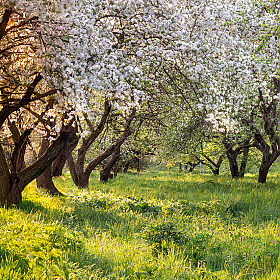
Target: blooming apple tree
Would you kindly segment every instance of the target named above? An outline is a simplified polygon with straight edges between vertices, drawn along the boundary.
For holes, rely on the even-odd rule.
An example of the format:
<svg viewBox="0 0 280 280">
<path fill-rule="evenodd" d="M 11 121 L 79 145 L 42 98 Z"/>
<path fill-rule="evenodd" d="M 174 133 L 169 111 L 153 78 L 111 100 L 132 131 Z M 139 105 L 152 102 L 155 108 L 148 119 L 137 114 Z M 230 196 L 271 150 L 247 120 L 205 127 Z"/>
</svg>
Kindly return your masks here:
<svg viewBox="0 0 280 280">
<path fill-rule="evenodd" d="M 157 94 L 164 93 L 176 100 L 175 105 L 180 99 L 186 110 L 195 118 L 204 111 L 207 115 L 207 120 L 213 124 L 215 130 L 225 133 L 239 145 L 243 143 L 242 147 L 238 147 L 238 153 L 252 145 L 258 147 L 263 153 L 263 162 L 260 169 L 259 182 L 264 182 L 269 167 L 277 157 L 279 152 L 279 144 L 276 136 L 277 126 L 277 114 L 273 115 L 271 108 L 277 108 L 279 95 L 278 80 L 279 51 L 278 46 L 278 25 L 279 19 L 277 1 L 180 1 L 179 9 L 182 16 L 180 23 L 184 27 L 180 37 L 175 40 L 168 58 L 154 71 L 157 82 L 157 87 L 151 87 Z M 271 154 L 268 150 L 273 150 Z"/>
</svg>

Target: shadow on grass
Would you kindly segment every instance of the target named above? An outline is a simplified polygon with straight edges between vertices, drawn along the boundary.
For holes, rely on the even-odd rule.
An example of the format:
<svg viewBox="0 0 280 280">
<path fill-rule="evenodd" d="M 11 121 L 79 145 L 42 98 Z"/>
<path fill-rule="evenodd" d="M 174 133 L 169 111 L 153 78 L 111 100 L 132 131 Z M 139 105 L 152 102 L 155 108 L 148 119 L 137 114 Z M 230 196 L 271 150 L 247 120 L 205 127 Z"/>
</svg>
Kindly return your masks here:
<svg viewBox="0 0 280 280">
<path fill-rule="evenodd" d="M 17 279 L 18 280 L 26 280 L 27 274 L 30 268 L 29 263 L 29 261 L 21 255 L 20 254 L 16 254 L 12 252 L 9 250 L 5 249 L 3 245 L 1 245 L 0 248 L 0 279 L 11 280 Z"/>
<path fill-rule="evenodd" d="M 71 268 L 67 266 L 74 265 L 73 271 L 77 271 L 77 274 L 83 274 L 82 278 L 77 276 L 77 279 L 86 279 L 96 272 L 100 262 L 101 251 L 94 254 L 86 248 L 85 239 L 96 238 L 101 235 L 102 232 L 110 232 L 110 235 L 113 236 L 111 229 L 115 227 L 115 225 L 126 224 L 126 220 L 123 218 L 107 209 L 89 207 L 86 203 L 77 201 L 67 200 L 71 210 L 63 212 L 56 209 L 48 209 L 38 202 L 34 202 L 29 200 L 24 200 L 22 204 L 18 208 L 26 214 L 36 214 L 44 219 L 44 221 L 50 223 L 55 220 L 58 220 L 63 227 L 58 230 L 56 230 L 48 237 L 53 244 L 54 248 L 60 249 L 64 251 L 64 255 L 67 259 L 66 263 L 56 264 L 56 266 L 61 266 L 60 270 L 67 274 Z M 114 266 L 111 261 L 103 257 L 100 272 L 105 271 L 110 274 L 110 272 Z"/>
</svg>

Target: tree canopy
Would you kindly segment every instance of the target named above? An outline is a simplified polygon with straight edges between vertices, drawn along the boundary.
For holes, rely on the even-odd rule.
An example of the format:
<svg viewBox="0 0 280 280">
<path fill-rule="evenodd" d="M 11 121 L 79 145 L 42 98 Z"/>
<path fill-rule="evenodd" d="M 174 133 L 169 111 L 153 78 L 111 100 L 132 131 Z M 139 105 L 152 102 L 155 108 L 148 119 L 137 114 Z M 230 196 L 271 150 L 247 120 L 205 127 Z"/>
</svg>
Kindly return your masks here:
<svg viewBox="0 0 280 280">
<path fill-rule="evenodd" d="M 74 180 L 79 187 L 87 187 L 90 172 L 103 163 L 100 179 L 107 181 L 113 167 L 121 157 L 139 159 L 145 155 L 152 155 L 157 148 L 163 154 L 179 159 L 188 158 L 207 165 L 216 175 L 222 162 L 227 156 L 233 178 L 244 176 L 249 149 L 256 148 L 262 155 L 258 181 L 264 184 L 270 167 L 280 154 L 279 115 L 279 1 L 217 0 L 190 1 L 184 0 L 154 0 L 120 1 L 116 0 L 80 1 L 63 0 L 51 1 L 5 0 L 0 3 L 0 126 L 1 205 L 7 205 L 20 202 L 22 189 L 32 180 L 41 175 L 50 183 L 52 176 L 58 176 L 67 160 Z M 95 141 L 99 141 L 105 137 L 102 146 L 95 147 L 95 157 L 89 163 L 85 163 L 86 155 Z M 29 146 L 33 149 L 34 158 L 27 164 L 27 150 Z M 152 143 L 152 153 L 140 142 Z M 242 155 L 243 159 L 239 169 L 237 157 Z M 36 147 L 29 141 L 33 137 L 37 142 Z M 82 183 L 82 177 L 86 175 L 87 179 Z M 77 145 L 77 152 L 72 152 Z"/>
</svg>

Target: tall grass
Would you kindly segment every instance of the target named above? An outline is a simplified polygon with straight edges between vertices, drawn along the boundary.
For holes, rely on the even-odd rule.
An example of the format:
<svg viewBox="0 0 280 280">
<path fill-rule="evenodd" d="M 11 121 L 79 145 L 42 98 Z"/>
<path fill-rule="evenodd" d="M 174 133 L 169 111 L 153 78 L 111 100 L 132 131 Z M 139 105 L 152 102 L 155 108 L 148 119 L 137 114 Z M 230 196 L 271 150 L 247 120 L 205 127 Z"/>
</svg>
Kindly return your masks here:
<svg viewBox="0 0 280 280">
<path fill-rule="evenodd" d="M 280 207 L 280 180 L 277 174 L 269 177 L 269 183 L 258 185 L 254 176 L 248 176 L 241 180 L 233 180 L 226 176 L 201 175 L 197 174 L 189 175 L 159 171 L 140 174 L 123 174 L 106 184 L 99 182 L 97 173 L 92 175 L 89 190 L 79 190 L 75 188 L 68 173 L 56 181 L 56 186 L 68 196 L 62 198 L 49 196 L 43 192 L 38 192 L 33 183 L 25 190 L 23 205 L 8 209 L 0 209 L 0 279 L 175 279 L 280 279 L 280 263 L 279 259 L 280 247 L 279 223 Z"/>
</svg>

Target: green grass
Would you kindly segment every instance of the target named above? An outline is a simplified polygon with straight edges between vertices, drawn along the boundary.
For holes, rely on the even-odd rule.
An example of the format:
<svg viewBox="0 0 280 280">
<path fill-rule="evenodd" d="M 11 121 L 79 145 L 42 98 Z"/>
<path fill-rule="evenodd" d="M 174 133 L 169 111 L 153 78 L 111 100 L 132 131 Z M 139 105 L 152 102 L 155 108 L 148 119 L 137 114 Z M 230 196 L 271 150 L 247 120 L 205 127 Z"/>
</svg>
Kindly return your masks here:
<svg viewBox="0 0 280 280">
<path fill-rule="evenodd" d="M 34 183 L 24 191 L 24 200 L 21 206 L 8 209 L 0 209 L 0 279 L 144 279 L 280 279 L 280 228 L 279 224 L 280 206 L 280 177 L 276 174 L 269 176 L 269 182 L 263 185 L 256 184 L 256 176 L 247 176 L 242 180 L 233 180 L 226 176 L 218 176 L 193 174 L 189 175 L 172 172 L 159 171 L 140 174 L 122 174 L 105 185 L 99 182 L 97 172 L 92 175 L 89 190 L 79 190 L 75 188 L 68 174 L 55 181 L 57 187 L 68 196 L 63 198 L 51 197 L 44 193 L 36 191 Z"/>
</svg>

